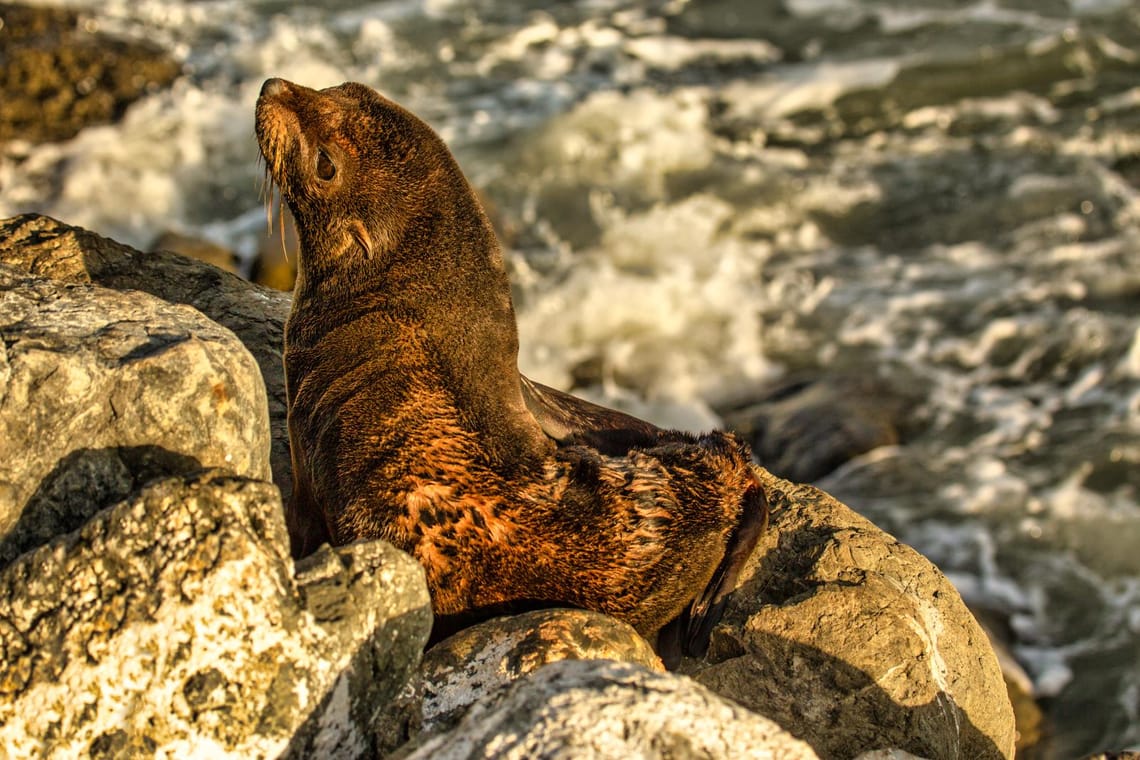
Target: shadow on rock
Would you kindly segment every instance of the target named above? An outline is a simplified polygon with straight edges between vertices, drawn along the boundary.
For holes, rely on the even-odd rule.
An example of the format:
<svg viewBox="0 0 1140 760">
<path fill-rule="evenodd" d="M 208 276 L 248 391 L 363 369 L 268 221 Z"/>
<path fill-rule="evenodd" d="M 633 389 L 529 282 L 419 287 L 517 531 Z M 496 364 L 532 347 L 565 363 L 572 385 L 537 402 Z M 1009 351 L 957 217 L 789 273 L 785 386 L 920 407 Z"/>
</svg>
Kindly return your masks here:
<svg viewBox="0 0 1140 760">
<path fill-rule="evenodd" d="M 732 694 L 738 702 L 782 726 L 811 745 L 822 758 L 852 758 L 868 750 L 896 747 L 929 760 L 944 758 L 996 758 L 1007 757 L 990 737 L 981 732 L 964 714 L 952 696 L 941 690 L 929 701 L 918 704 L 902 704 L 878 684 L 870 674 L 818 648 L 768 633 L 755 633 L 750 639 L 749 653 L 710 667 L 696 679 L 719 693 L 729 694 L 729 684 L 749 679 L 748 694 Z M 842 694 L 837 698 L 820 699 L 820 695 Z"/>
<path fill-rule="evenodd" d="M 848 758 L 873 749 L 898 748 L 926 758 L 1011 758 L 1015 732 L 1012 712 L 997 659 L 986 636 L 948 580 L 930 562 L 820 490 L 783 481 L 757 468 L 772 508 L 772 527 L 762 538 L 712 638 L 706 659 L 686 661 L 681 670 L 716 692 L 772 719 L 812 745 L 822 757 Z"/>
<path fill-rule="evenodd" d="M 278 760 L 335 756 L 382 757 L 388 750 L 374 730 L 336 733 L 329 730 L 330 714 L 353 727 L 372 727 L 403 685 L 411 665 L 415 666 L 418 652 L 413 645 L 364 647 L 357 649 L 339 677 L 342 682 L 329 689 L 317 704 L 309 706 L 310 712 L 306 720 L 294 729 L 294 734 Z M 296 680 L 279 675 L 272 687 L 273 694 L 261 719 L 260 732 L 271 733 L 290 728 L 290 720 L 296 713 Z M 430 609 L 426 607 L 401 614 L 385 621 L 386 631 L 397 632 L 426 632 L 430 627 Z M 389 633 L 388 639 L 408 638 L 408 634 L 400 635 Z M 330 747 L 329 734 L 336 735 L 338 743 Z M 331 620 L 317 622 L 332 625 L 337 619 L 334 615 Z M 421 638 L 414 640 L 422 646 Z M 357 695 L 346 700 L 348 694 Z"/>
<path fill-rule="evenodd" d="M 98 512 L 117 503 L 151 480 L 168 476 L 191 474 L 204 468 L 196 458 L 151 445 L 75 450 L 63 458 L 49 474 L 45 476 L 27 502 L 14 525 L 0 539 L 0 569 L 8 565 L 19 555 L 37 548 L 55 537 L 77 529 Z"/>
<path fill-rule="evenodd" d="M 283 361 L 282 356 L 284 323 L 291 305 L 291 295 L 255 285 L 208 264 L 167 251 L 143 252 L 78 227 L 73 227 L 46 216 L 27 214 L 0 221 L 0 262 L 33 275 L 65 283 L 88 283 L 115 290 L 140 290 L 172 304 L 190 305 L 235 334 L 257 362 L 266 388 L 272 436 L 270 457 L 274 481 L 287 503 L 291 492 L 291 467 L 289 459 Z"/>
</svg>

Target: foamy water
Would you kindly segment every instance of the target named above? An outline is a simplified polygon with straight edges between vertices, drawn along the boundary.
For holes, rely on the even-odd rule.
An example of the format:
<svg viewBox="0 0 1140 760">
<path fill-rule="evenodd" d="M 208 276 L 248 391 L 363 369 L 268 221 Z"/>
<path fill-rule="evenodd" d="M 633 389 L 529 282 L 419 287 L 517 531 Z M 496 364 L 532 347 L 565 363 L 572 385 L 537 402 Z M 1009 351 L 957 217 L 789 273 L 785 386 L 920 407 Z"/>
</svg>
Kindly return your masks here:
<svg viewBox="0 0 1140 760">
<path fill-rule="evenodd" d="M 935 560 L 971 602 L 1009 620 L 1014 652 L 1049 702 L 1059 757 L 1140 742 L 1140 309 L 1140 67 L 1136 11 L 1129 2 L 1075 0 L 1036 10 L 1026 3 L 793 0 L 781 16 L 775 2 L 474 2 L 339 2 L 319 11 L 277 2 L 83 2 L 100 28 L 156 40 L 191 67 L 175 88 L 137 103 L 119 125 L 89 129 L 67 144 L 11 148 L 0 164 L 0 216 L 34 209 L 143 247 L 167 228 L 205 235 L 251 256 L 266 233 L 251 115 L 262 79 L 276 75 L 317 87 L 352 79 L 376 86 L 434 124 L 508 228 L 525 373 L 562 388 L 588 377 L 582 393 L 668 424 L 694 428 L 716 425 L 720 406 L 794 370 L 872 374 L 921 391 L 916 433 L 900 445 L 869 452 L 820 484 Z"/>
</svg>

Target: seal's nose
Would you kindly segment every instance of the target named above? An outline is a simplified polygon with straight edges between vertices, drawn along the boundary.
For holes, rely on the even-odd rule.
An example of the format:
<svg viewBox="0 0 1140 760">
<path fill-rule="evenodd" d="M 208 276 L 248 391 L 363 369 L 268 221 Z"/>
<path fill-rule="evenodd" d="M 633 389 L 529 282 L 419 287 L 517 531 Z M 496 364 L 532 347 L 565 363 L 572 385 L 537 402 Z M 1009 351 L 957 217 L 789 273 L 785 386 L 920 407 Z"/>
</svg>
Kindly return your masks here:
<svg viewBox="0 0 1140 760">
<path fill-rule="evenodd" d="M 288 84 L 285 80 L 278 78 L 270 78 L 265 81 L 260 91 L 260 97 L 270 97 L 279 95 L 285 92 L 288 88 Z"/>
</svg>

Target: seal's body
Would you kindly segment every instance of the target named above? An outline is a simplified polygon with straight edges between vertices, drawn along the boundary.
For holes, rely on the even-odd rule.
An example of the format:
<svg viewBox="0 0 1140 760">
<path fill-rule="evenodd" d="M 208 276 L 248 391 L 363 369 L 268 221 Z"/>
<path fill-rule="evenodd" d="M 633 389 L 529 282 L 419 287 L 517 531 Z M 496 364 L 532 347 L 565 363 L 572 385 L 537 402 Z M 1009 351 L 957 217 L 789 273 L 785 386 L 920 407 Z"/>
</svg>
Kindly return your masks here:
<svg viewBox="0 0 1140 760">
<path fill-rule="evenodd" d="M 295 216 L 301 244 L 298 277 L 286 333 L 285 359 L 295 488 L 288 515 L 295 554 L 306 554 L 321 543 L 384 538 L 414 555 L 424 565 L 438 623 L 445 628 L 499 611 L 539 605 L 573 605 L 613 614 L 650 637 L 667 628 L 661 647 L 672 658 L 678 645 L 698 651 L 767 518 L 766 504 L 746 446 L 729 434 L 692 435 L 665 430 L 528 381 L 517 370 L 517 332 L 502 255 L 489 222 L 452 156 L 437 135 L 418 118 L 365 86 L 350 83 L 318 92 L 273 78 L 264 84 L 257 106 L 257 135 L 269 171 Z"/>
</svg>

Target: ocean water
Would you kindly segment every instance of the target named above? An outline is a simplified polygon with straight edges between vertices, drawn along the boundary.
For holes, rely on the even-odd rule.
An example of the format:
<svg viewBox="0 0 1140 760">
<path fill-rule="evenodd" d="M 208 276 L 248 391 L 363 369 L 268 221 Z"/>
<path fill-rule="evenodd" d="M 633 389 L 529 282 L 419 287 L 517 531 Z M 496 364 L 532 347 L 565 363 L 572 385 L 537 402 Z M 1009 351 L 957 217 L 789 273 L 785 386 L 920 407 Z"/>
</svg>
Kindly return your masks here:
<svg viewBox="0 0 1140 760">
<path fill-rule="evenodd" d="M 616 405 L 668 425 L 714 427 L 726 405 L 794 372 L 848 373 L 881 379 L 916 392 L 921 399 L 903 441 L 853 459 L 819 484 L 940 564 L 970 603 L 1006 621 L 1013 653 L 1029 674 L 1050 718 L 1052 736 L 1038 756 L 1062 758 L 1140 743 L 1140 107 L 1140 8 L 1131 0 L 591 0 L 555 3 L 520 0 L 339 0 L 319 9 L 275 0 L 79 0 L 96 28 L 157 42 L 186 64 L 188 73 L 173 88 L 136 103 L 119 124 L 88 129 L 66 144 L 8 147 L 0 160 L 0 217 L 36 210 L 142 247 L 170 228 L 224 242 L 249 262 L 267 235 L 252 109 L 261 81 L 276 75 L 318 88 L 353 79 L 376 87 L 427 119 L 449 143 L 504 230 L 516 293 L 525 373 Z"/>
</svg>

